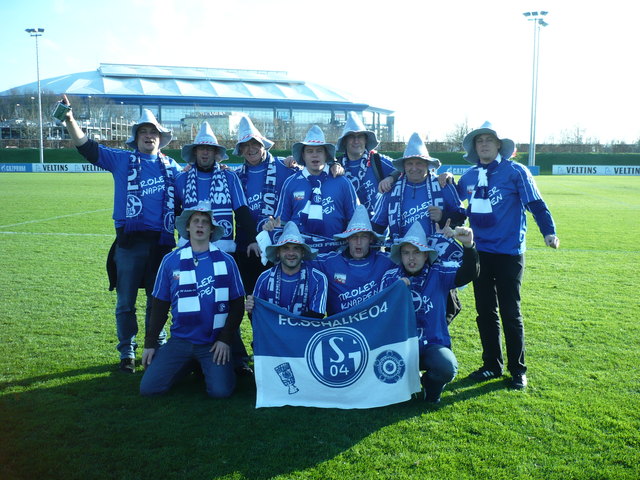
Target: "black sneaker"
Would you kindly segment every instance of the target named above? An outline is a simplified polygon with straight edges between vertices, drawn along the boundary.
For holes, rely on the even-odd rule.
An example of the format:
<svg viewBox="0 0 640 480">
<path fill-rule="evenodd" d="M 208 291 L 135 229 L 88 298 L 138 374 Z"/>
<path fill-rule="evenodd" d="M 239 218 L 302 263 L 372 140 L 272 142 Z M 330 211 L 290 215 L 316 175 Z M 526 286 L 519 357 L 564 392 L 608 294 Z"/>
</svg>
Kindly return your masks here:
<svg viewBox="0 0 640 480">
<path fill-rule="evenodd" d="M 469 375 L 469 378 L 476 381 L 483 381 L 487 380 L 501 377 L 503 373 L 489 369 L 485 367 L 482 367 L 477 370 L 473 372 Z"/>
<path fill-rule="evenodd" d="M 426 374 L 423 374 L 421 377 L 420 382 L 423 389 L 423 400 L 429 404 L 434 405 L 438 405 L 441 400 L 441 394 L 435 394 L 431 391 L 429 391 L 428 382 Z"/>
<path fill-rule="evenodd" d="M 131 374 L 135 373 L 135 359 L 133 358 L 125 358 L 120 360 L 119 369 L 121 371 L 127 373 L 131 373 Z"/>
<path fill-rule="evenodd" d="M 521 390 L 526 388 L 528 384 L 528 380 L 527 379 L 526 374 L 515 374 L 517 375 L 513 375 L 511 382 L 511 388 L 518 390 Z"/>
</svg>

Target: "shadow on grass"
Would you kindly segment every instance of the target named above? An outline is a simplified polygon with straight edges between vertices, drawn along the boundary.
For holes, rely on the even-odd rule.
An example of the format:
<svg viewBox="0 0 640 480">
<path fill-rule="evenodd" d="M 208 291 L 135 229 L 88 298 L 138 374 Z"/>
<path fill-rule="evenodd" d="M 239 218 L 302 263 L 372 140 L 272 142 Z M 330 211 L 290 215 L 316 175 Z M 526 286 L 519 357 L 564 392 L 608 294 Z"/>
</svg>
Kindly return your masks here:
<svg viewBox="0 0 640 480">
<path fill-rule="evenodd" d="M 3 384 L 4 391 L 0 401 L 0 435 L 6 445 L 0 451 L 0 474 L 2 478 L 92 479 L 115 478 L 209 479 L 218 477 L 264 479 L 312 468 L 345 452 L 364 438 L 388 425 L 430 413 L 425 403 L 416 399 L 397 405 L 367 410 L 349 410 L 294 407 L 255 409 L 255 386 L 252 377 L 240 377 L 234 397 L 224 400 L 214 400 L 206 396 L 202 379 L 192 375 L 180 383 L 166 396 L 151 398 L 139 397 L 138 390 L 141 373 L 130 375 L 114 371 L 113 364 L 41 376 Z M 505 387 L 495 382 L 469 385 L 462 380 L 452 383 L 452 391 L 443 398 L 443 406 Z"/>
</svg>

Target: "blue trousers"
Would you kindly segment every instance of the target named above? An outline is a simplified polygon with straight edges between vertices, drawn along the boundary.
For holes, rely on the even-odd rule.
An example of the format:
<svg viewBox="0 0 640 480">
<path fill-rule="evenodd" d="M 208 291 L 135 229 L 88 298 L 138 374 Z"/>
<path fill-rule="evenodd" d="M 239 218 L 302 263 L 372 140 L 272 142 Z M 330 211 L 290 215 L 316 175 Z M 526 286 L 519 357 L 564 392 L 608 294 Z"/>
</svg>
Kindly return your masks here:
<svg viewBox="0 0 640 480">
<path fill-rule="evenodd" d="M 439 344 L 430 343 L 420 347 L 420 369 L 426 371 L 423 375 L 422 384 L 425 388 L 426 394 L 426 398 L 431 401 L 439 399 L 446 385 L 455 378 L 458 370 L 458 364 L 455 356 L 451 349 Z"/>
<path fill-rule="evenodd" d="M 138 327 L 136 311 L 136 302 L 139 288 L 144 287 L 147 298 L 145 317 L 145 330 L 149 323 L 151 307 L 151 296 L 158 268 L 162 257 L 158 250 L 157 239 L 137 237 L 127 242 L 126 247 L 116 246 L 114 259 L 117 271 L 116 290 L 117 296 L 115 314 L 118 343 L 117 348 L 121 359 L 128 358 L 135 358 L 135 350 L 137 346 L 135 339 L 138 332 Z M 166 333 L 163 329 L 159 337 L 160 345 L 166 341 Z"/>
<path fill-rule="evenodd" d="M 233 367 L 233 363 L 229 361 L 224 365 L 218 365 L 213 362 L 213 355 L 210 351 L 212 344 L 198 345 L 179 338 L 171 337 L 164 346 L 156 350 L 155 356 L 143 375 L 140 386 L 140 394 L 146 396 L 164 394 L 179 380 L 192 370 L 194 360 L 200 364 L 205 380 L 207 393 L 210 397 L 219 398 L 229 397 L 233 393 L 236 383 L 236 378 Z"/>
</svg>

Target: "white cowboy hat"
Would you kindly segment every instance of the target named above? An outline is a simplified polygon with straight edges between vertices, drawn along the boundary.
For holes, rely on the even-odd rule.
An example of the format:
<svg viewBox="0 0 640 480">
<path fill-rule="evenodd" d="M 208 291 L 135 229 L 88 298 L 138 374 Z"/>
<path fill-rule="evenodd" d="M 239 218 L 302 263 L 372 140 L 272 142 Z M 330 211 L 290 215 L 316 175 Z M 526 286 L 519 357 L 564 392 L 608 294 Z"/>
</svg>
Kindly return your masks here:
<svg viewBox="0 0 640 480">
<path fill-rule="evenodd" d="M 186 208 L 175 221 L 175 225 L 180 237 L 188 239 L 189 237 L 189 232 L 187 231 L 187 227 L 189 220 L 193 214 L 197 212 L 202 213 L 206 213 L 211 217 L 212 229 L 209 241 L 214 242 L 220 239 L 224 234 L 224 228 L 216 223 L 214 219 L 211 204 L 209 201 L 203 200 L 193 207 Z"/>
<path fill-rule="evenodd" d="M 341 136 L 338 140 L 336 146 L 336 150 L 340 152 L 345 152 L 346 150 L 343 144 L 343 140 L 349 135 L 359 133 L 365 134 L 367 139 L 365 147 L 367 151 L 374 150 L 379 144 L 375 132 L 366 129 L 362 121 L 356 112 L 350 111 L 347 115 L 347 120 Z"/>
<path fill-rule="evenodd" d="M 211 146 L 215 148 L 217 152 L 221 154 L 221 160 L 225 160 L 229 158 L 226 152 L 226 148 L 218 143 L 218 141 L 208 122 L 204 121 L 201 125 L 200 130 L 196 136 L 193 143 L 191 144 L 184 145 L 181 150 L 181 155 L 183 160 L 190 164 L 194 164 L 196 161 L 193 151 L 195 147 L 200 145 L 207 146 Z"/>
<path fill-rule="evenodd" d="M 305 244 L 304 239 L 300 233 L 297 226 L 294 222 L 290 221 L 285 224 L 285 225 L 277 243 L 267 246 L 265 250 L 266 256 L 268 260 L 275 264 L 278 260 L 277 253 L 278 248 L 289 243 L 302 246 L 304 250 L 303 256 L 303 260 L 313 260 L 317 255 L 319 251 Z"/>
<path fill-rule="evenodd" d="M 380 242 L 384 241 L 385 236 L 377 233 L 373 230 L 369 215 L 365 206 L 361 204 L 356 206 L 356 208 L 352 217 L 347 226 L 345 231 L 334 235 L 334 239 L 346 239 L 355 234 L 363 232 L 367 232 L 371 234 Z"/>
<path fill-rule="evenodd" d="M 232 155 L 241 156 L 240 147 L 243 143 L 247 142 L 252 138 L 259 142 L 267 151 L 275 144 L 263 136 L 248 117 L 242 116 L 238 128 L 237 142 Z"/>
<path fill-rule="evenodd" d="M 482 134 L 490 134 L 496 137 L 501 143 L 499 153 L 503 159 L 509 159 L 515 151 L 515 144 L 511 139 L 505 138 L 499 138 L 491 123 L 486 120 L 480 128 L 472 131 L 465 136 L 463 142 L 463 147 L 466 152 L 463 157 L 470 163 L 475 164 L 480 160 L 475 149 L 475 137 Z"/>
<path fill-rule="evenodd" d="M 159 148 L 161 149 L 170 143 L 172 139 L 172 131 L 162 126 L 151 111 L 147 109 L 143 109 L 142 114 L 136 124 L 132 125 L 131 130 L 131 134 L 125 143 L 128 146 L 133 149 L 137 149 L 137 141 L 136 136 L 138 128 L 144 124 L 150 124 L 156 127 L 160 134 Z"/>
<path fill-rule="evenodd" d="M 402 244 L 408 243 L 418 248 L 419 251 L 424 252 L 429 252 L 429 261 L 432 265 L 438 257 L 437 251 L 428 245 L 425 231 L 420 223 L 416 220 L 406 233 L 404 237 L 399 239 L 391 246 L 390 253 L 390 259 L 397 264 L 402 264 L 401 255 L 401 248 Z"/>
<path fill-rule="evenodd" d="M 413 133 L 410 138 L 404 150 L 403 157 L 393 160 L 393 164 L 396 169 L 401 172 L 404 172 L 404 161 L 409 159 L 416 158 L 423 160 L 427 162 L 429 170 L 439 168 L 441 164 L 439 159 L 431 157 L 423 140 L 418 133 Z"/>
<path fill-rule="evenodd" d="M 335 158 L 335 146 L 332 144 L 325 141 L 325 135 L 319 126 L 315 125 L 309 129 L 304 140 L 293 144 L 292 149 L 292 155 L 295 161 L 299 164 L 304 164 L 302 157 L 303 146 L 324 146 L 328 154 L 327 162 Z"/>
</svg>

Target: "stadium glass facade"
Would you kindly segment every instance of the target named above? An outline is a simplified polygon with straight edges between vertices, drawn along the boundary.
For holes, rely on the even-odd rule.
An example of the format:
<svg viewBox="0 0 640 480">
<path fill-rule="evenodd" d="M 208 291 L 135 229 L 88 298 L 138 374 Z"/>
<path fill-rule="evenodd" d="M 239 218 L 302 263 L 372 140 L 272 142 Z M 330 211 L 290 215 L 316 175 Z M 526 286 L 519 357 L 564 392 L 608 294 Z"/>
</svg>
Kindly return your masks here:
<svg viewBox="0 0 640 480">
<path fill-rule="evenodd" d="M 228 142 L 234 140 L 241 115 L 248 115 L 264 135 L 279 142 L 279 147 L 288 148 L 294 142 L 302 139 L 310 126 L 317 124 L 324 130 L 328 140 L 335 141 L 340 134 L 349 110 L 360 112 L 366 127 L 376 132 L 381 141 L 394 141 L 394 120 L 392 111 L 353 101 L 343 94 L 319 85 L 289 78 L 286 72 L 278 71 L 221 69 L 109 64 L 101 64 L 97 70 L 41 80 L 42 91 L 58 96 L 65 93 L 73 99 L 76 115 L 87 132 L 102 140 L 120 140 L 123 133 L 122 124 L 135 121 L 143 108 L 151 109 L 163 125 L 172 129 L 178 140 L 183 143 L 192 139 L 201 123 L 208 120 L 219 139 Z M 30 95 L 35 88 L 35 82 L 0 93 L 0 97 Z"/>
</svg>

